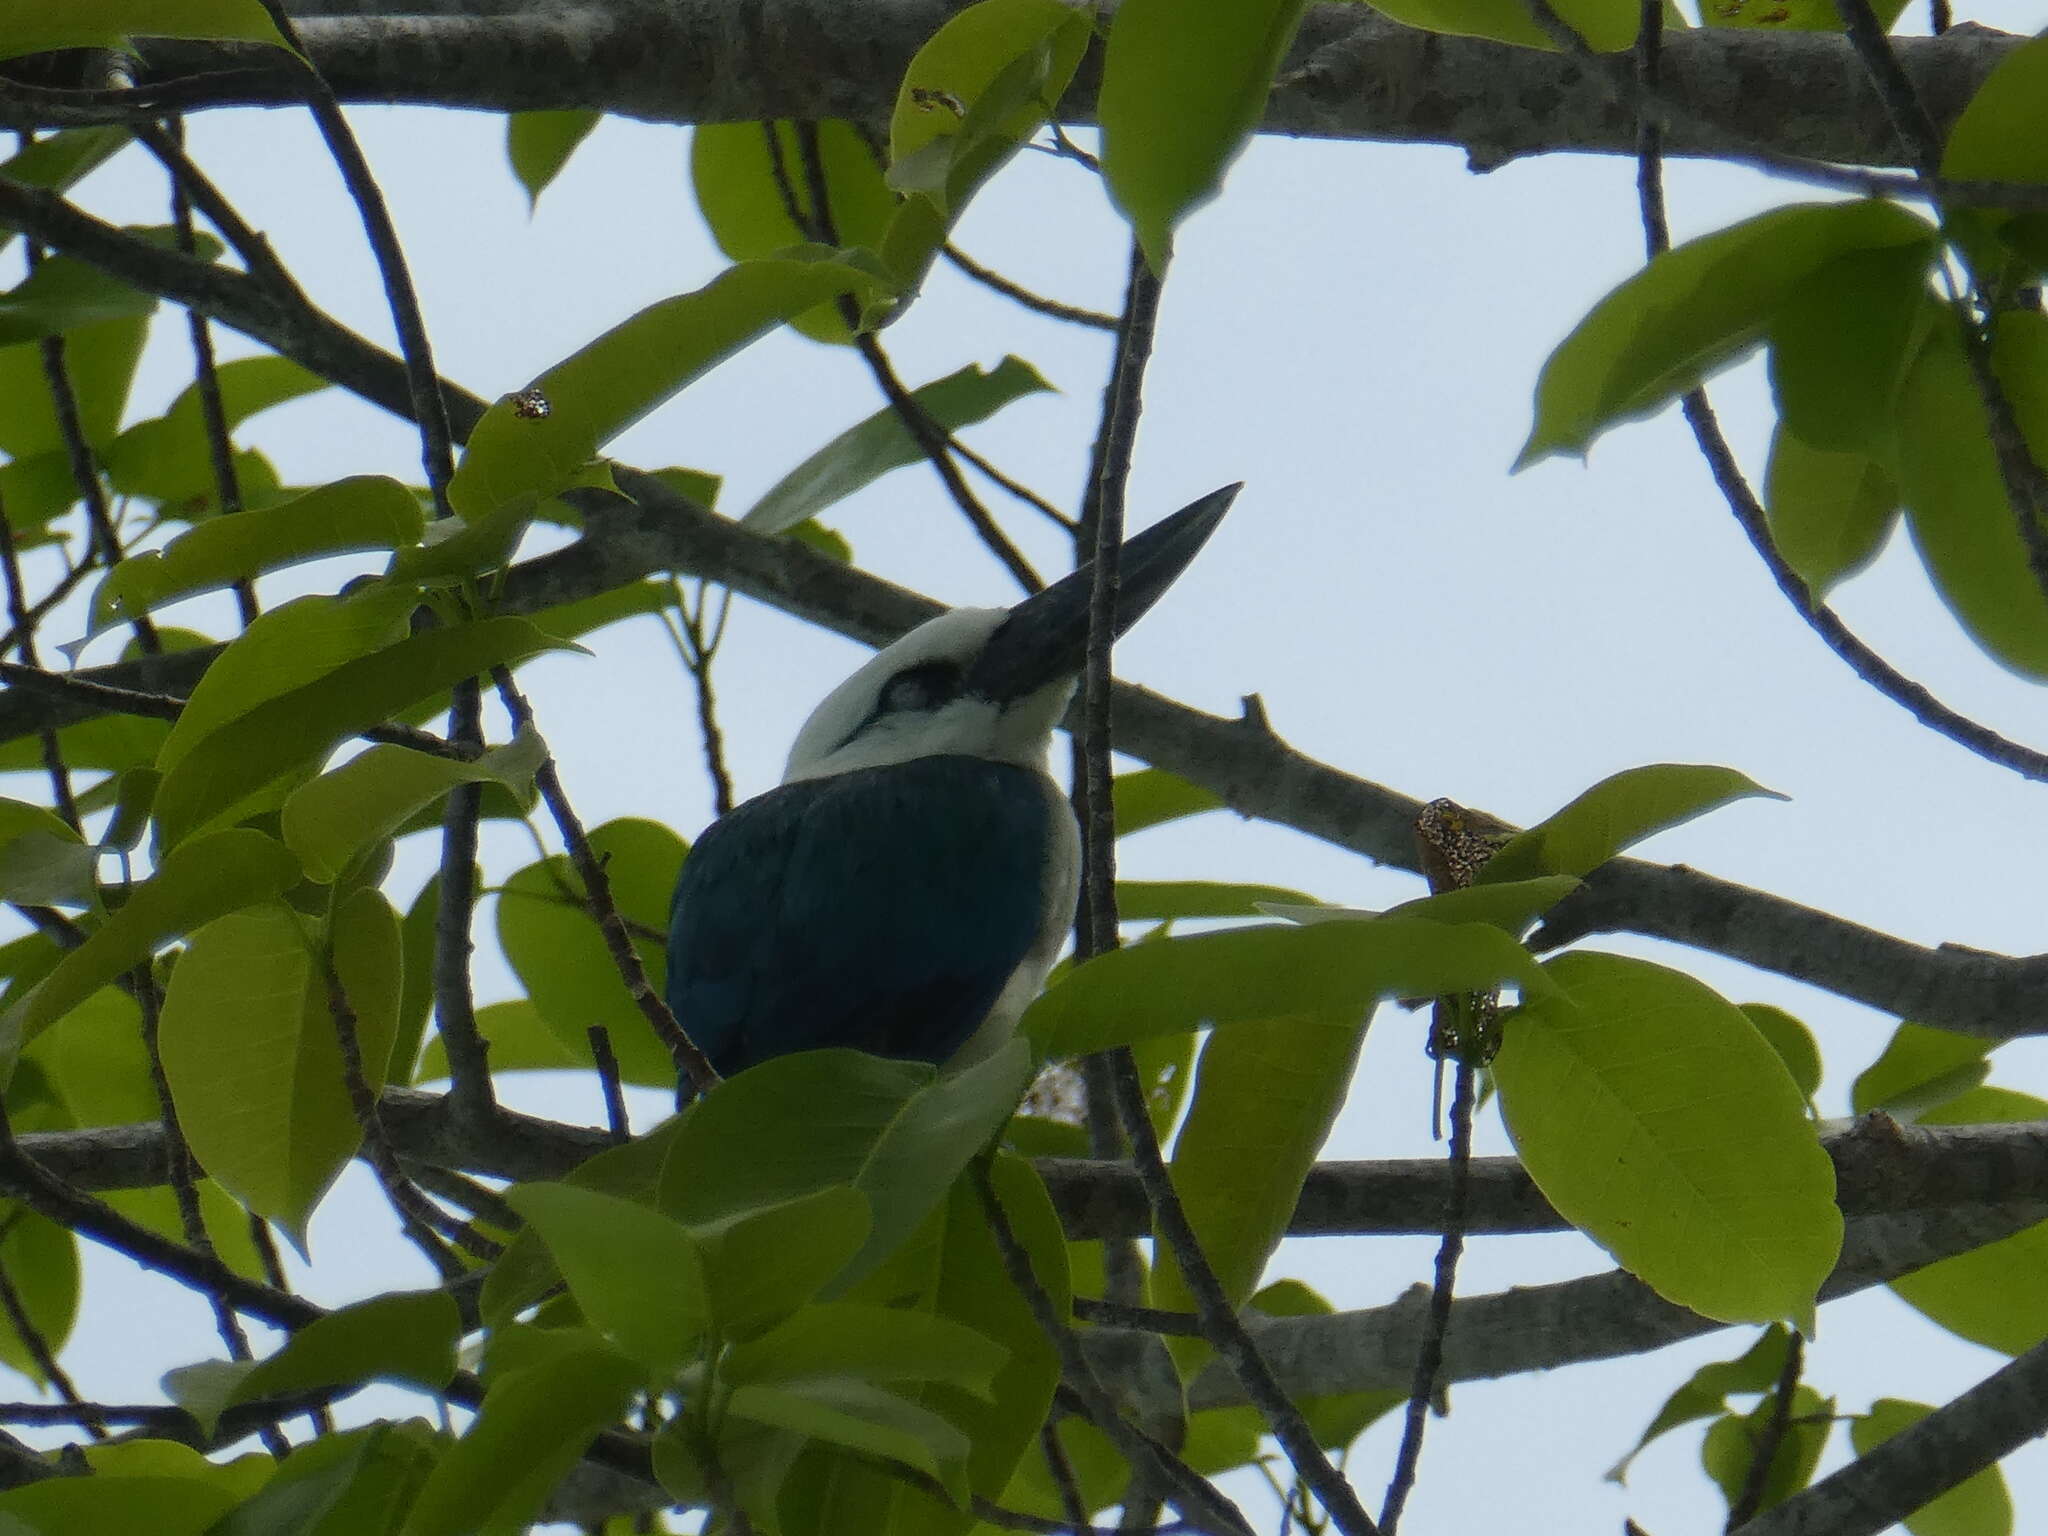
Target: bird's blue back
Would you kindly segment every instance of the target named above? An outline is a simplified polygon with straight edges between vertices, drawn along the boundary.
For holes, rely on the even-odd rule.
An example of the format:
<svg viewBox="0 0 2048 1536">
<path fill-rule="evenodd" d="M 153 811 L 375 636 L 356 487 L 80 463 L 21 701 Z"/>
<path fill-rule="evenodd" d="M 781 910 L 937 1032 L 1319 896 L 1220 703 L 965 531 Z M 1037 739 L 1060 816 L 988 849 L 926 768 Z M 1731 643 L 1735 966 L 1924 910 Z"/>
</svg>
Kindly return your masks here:
<svg viewBox="0 0 2048 1536">
<path fill-rule="evenodd" d="M 1063 814 L 1043 776 L 1015 765 L 966 756 L 935 756 L 784 785 L 741 805 L 706 831 L 686 858 L 671 911 L 667 995 L 677 1019 L 723 1075 L 799 1049 L 846 1046 L 894 1057 L 943 1062 L 974 1033 L 1035 941 L 1044 920 L 1052 814 Z"/>
</svg>

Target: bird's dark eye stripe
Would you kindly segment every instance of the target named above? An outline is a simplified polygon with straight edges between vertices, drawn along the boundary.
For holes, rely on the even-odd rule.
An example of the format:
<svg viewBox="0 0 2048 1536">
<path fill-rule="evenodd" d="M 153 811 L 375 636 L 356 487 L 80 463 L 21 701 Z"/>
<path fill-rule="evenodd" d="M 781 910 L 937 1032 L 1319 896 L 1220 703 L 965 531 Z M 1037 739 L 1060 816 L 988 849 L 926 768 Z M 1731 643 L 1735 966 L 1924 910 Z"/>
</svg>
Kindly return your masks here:
<svg viewBox="0 0 2048 1536">
<path fill-rule="evenodd" d="M 960 688 L 962 672 L 958 663 L 946 660 L 933 660 L 907 667 L 890 678 L 880 691 L 876 714 L 927 710 L 956 696 Z"/>
</svg>

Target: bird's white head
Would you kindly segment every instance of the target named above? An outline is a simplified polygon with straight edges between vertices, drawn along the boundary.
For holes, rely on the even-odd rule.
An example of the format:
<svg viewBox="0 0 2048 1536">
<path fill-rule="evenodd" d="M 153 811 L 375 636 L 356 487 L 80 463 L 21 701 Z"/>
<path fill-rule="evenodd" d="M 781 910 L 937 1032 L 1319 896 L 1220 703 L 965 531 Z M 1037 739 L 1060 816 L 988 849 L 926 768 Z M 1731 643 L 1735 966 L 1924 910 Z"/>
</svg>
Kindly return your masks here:
<svg viewBox="0 0 2048 1536">
<path fill-rule="evenodd" d="M 1075 686 L 1072 676 L 1061 677 L 1016 699 L 1000 701 L 976 692 L 968 682 L 989 641 L 1011 616 L 1006 609 L 958 608 L 924 623 L 871 658 L 819 704 L 796 737 L 783 775 L 786 783 L 939 755 L 970 756 L 1044 770 L 1051 731 L 1067 707 Z"/>
</svg>

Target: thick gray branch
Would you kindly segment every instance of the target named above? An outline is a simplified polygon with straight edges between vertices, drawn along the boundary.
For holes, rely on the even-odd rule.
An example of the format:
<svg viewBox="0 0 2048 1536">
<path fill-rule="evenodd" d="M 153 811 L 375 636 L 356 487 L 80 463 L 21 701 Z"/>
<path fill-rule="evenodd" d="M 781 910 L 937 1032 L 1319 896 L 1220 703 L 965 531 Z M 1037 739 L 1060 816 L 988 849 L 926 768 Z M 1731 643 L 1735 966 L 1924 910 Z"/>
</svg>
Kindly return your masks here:
<svg viewBox="0 0 2048 1536">
<path fill-rule="evenodd" d="M 884 123 L 909 57 L 965 0 L 636 0 L 522 7 L 476 0 L 460 5 L 409 0 L 403 5 L 314 4 L 296 7 L 310 52 L 343 99 L 489 109 L 582 108 L 678 123 L 841 117 Z M 1265 110 L 1265 132 L 1461 146 L 1481 165 L 1551 150 L 1630 151 L 1632 117 L 1582 64 L 1553 53 L 1409 30 L 1356 3 L 1312 6 Z M 1666 153 L 1715 155 L 1756 143 L 1778 153 L 1880 166 L 1899 163 L 1891 129 L 1844 38 L 1829 33 L 1691 29 L 1667 37 L 1662 76 L 1675 111 Z M 1898 53 L 1937 123 L 1946 127 L 1981 80 L 2022 39 L 1965 26 L 1936 39 L 1897 38 Z M 230 57 L 245 68 L 164 98 L 174 106 L 297 101 L 299 84 L 262 51 L 240 50 Z M 222 50 L 157 44 L 148 55 L 156 81 L 221 69 Z M 1100 48 L 1085 63 L 1059 111 L 1069 123 L 1093 121 Z"/>
<path fill-rule="evenodd" d="M 1855 1461 L 1741 1527 L 1736 1536 L 1875 1536 L 1943 1493 L 2048 1430 L 2048 1342 L 2026 1352 L 1944 1406 Z"/>
</svg>

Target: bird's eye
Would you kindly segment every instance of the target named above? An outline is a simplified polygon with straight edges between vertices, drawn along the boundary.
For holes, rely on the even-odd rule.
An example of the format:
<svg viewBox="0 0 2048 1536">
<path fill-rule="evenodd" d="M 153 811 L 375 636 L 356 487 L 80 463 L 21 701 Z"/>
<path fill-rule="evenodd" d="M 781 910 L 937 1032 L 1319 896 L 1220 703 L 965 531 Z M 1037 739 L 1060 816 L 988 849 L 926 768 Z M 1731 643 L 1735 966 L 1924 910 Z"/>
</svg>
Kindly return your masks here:
<svg viewBox="0 0 2048 1536">
<path fill-rule="evenodd" d="M 877 714 L 928 711 L 955 698 L 959 692 L 961 681 L 961 668 L 951 661 L 929 661 L 909 667 L 890 678 L 881 691 Z"/>
</svg>

